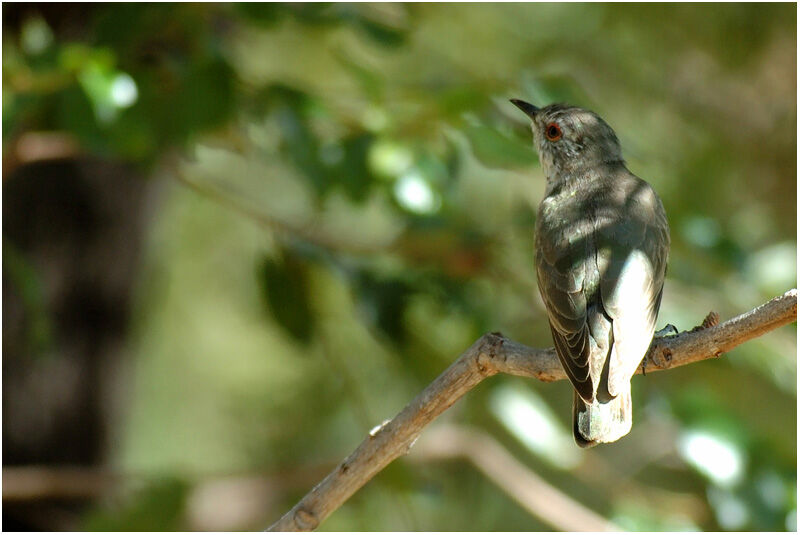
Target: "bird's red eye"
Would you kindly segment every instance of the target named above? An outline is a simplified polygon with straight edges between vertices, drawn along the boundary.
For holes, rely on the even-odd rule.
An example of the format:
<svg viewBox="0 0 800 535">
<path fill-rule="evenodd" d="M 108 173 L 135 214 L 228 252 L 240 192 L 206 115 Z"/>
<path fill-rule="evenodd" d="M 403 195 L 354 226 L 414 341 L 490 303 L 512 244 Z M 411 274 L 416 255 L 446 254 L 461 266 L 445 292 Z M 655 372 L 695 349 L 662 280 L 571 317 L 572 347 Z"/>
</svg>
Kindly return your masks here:
<svg viewBox="0 0 800 535">
<path fill-rule="evenodd" d="M 545 133 L 546 138 L 550 141 L 557 141 L 562 137 L 562 133 L 560 127 L 555 123 L 551 123 L 546 126 Z"/>
</svg>

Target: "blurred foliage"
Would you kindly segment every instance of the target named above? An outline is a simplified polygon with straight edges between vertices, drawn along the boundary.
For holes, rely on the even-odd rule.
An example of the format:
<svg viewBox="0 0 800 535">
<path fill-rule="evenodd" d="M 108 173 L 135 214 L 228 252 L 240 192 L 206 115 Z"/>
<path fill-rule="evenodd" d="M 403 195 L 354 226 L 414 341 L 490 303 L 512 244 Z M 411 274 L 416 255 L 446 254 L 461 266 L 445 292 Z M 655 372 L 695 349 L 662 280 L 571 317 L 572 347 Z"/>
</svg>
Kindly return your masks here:
<svg viewBox="0 0 800 535">
<path fill-rule="evenodd" d="M 535 347 L 552 345 L 533 271 L 532 228 L 544 185 L 526 119 L 506 100 L 513 96 L 544 104 L 562 100 L 596 110 L 617 130 L 631 170 L 651 182 L 664 201 L 672 230 L 672 250 L 660 321 L 691 329 L 712 309 L 728 318 L 796 285 L 796 6 L 789 4 L 648 5 L 560 4 L 123 4 L 3 10 L 3 158 L 14 158 L 27 132 L 54 131 L 73 137 L 81 153 L 135 164 L 160 193 L 151 211 L 129 347 L 135 356 L 109 457 L 113 467 L 154 481 L 87 515 L 83 529 L 130 530 L 201 528 L 186 512 L 194 481 L 218 475 L 302 472 L 306 467 L 332 466 L 352 450 L 371 427 L 397 412 L 482 333 L 494 329 Z M 792 530 L 796 528 L 796 327 L 792 325 L 741 346 L 722 359 L 634 380 L 636 426 L 620 444 L 579 453 L 577 468 L 559 468 L 527 446 L 521 430 L 490 410 L 492 392 L 512 379 L 495 377 L 442 417 L 483 428 L 553 485 L 628 530 Z M 321 526 L 333 530 L 548 530 L 461 460 L 426 464 L 397 461 Z M 35 301 L 38 282 L 25 261 L 4 243 L 4 268 L 31 303 L 36 339 L 46 337 L 48 321 Z M 277 496 L 257 517 L 238 516 L 226 529 L 259 528 L 280 517 L 312 484 L 273 489 Z M 569 384 L 525 383 L 556 416 L 556 432 L 569 432 Z M 742 461 L 734 482 L 716 478 L 707 460 L 723 451 Z M 697 444 L 717 445 L 702 456 Z"/>
<path fill-rule="evenodd" d="M 180 530 L 182 517 L 189 488 L 187 484 L 177 479 L 168 479 L 161 481 L 155 481 L 124 502 L 121 506 L 108 510 L 99 510 L 88 515 L 83 526 L 86 531 L 151 531 Z"/>
</svg>

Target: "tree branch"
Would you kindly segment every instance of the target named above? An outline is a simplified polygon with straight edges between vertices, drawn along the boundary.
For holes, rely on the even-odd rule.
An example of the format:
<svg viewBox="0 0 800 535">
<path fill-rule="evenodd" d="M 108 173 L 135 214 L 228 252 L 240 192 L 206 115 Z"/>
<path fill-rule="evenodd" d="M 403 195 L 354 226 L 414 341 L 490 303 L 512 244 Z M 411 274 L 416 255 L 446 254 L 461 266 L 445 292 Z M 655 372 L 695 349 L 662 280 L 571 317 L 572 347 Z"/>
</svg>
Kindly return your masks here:
<svg viewBox="0 0 800 535">
<path fill-rule="evenodd" d="M 374 428 L 358 447 L 289 511 L 270 527 L 268 531 L 306 531 L 314 529 L 353 494 L 393 460 L 409 451 L 423 428 L 485 378 L 500 373 L 536 378 L 548 382 L 565 379 L 565 375 L 553 348 L 534 349 L 512 341 L 496 332 L 481 337 L 395 417 Z M 715 357 L 753 338 L 797 320 L 797 290 L 793 289 L 754 309 L 716 326 L 716 314 L 709 314 L 702 326 L 673 336 L 656 337 L 638 372 L 664 370 Z"/>
<path fill-rule="evenodd" d="M 518 460 L 495 439 L 486 433 L 463 426 L 443 424 L 434 426 L 419 442 L 410 458 L 417 460 L 427 460 L 463 457 L 532 515 L 560 531 L 575 532 L 622 531 L 614 523 L 600 516 L 551 485 Z"/>
<path fill-rule="evenodd" d="M 311 222 L 304 224 L 297 224 L 282 220 L 250 206 L 244 201 L 226 193 L 213 186 L 189 179 L 181 170 L 177 169 L 174 174 L 176 180 L 199 194 L 220 204 L 283 236 L 293 236 L 323 248 L 358 254 L 376 253 L 391 250 L 396 239 L 390 243 L 366 244 L 342 241 L 323 233 L 319 224 Z"/>
</svg>

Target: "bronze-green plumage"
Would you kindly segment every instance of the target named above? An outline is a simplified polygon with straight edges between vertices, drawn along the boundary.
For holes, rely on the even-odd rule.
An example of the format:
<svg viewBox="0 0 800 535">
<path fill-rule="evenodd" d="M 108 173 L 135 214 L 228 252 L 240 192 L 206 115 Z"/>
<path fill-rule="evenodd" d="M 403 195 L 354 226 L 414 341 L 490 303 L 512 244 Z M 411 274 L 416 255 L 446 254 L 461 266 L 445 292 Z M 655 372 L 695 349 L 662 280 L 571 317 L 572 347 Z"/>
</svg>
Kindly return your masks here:
<svg viewBox="0 0 800 535">
<path fill-rule="evenodd" d="M 547 181 L 545 196 L 540 204 L 536 224 L 535 256 L 539 289 L 547 310 L 556 352 L 575 390 L 573 404 L 573 431 L 576 442 L 583 447 L 615 441 L 630 431 L 632 420 L 630 381 L 651 343 L 661 299 L 670 241 L 667 220 L 661 201 L 650 185 L 627 170 L 615 132 L 597 115 L 581 108 L 559 105 L 538 108 L 523 101 L 511 100 L 531 118 L 534 140 Z"/>
</svg>

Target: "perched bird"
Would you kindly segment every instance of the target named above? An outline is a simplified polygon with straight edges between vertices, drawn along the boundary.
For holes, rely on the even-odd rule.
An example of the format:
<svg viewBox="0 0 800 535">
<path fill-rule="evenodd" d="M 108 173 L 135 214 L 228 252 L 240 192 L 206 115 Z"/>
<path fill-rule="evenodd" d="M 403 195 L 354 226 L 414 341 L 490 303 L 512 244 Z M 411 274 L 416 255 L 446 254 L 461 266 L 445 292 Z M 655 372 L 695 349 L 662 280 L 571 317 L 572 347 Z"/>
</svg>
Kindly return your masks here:
<svg viewBox="0 0 800 535">
<path fill-rule="evenodd" d="M 557 355 L 573 387 L 573 433 L 578 446 L 585 447 L 616 441 L 630 431 L 632 423 L 630 381 L 651 344 L 661 300 L 670 241 L 668 224 L 662 203 L 650 185 L 626 169 L 618 139 L 611 127 L 595 113 L 581 108 L 557 104 L 541 108 L 514 98 L 513 103 L 531 118 L 534 141 L 546 179 L 546 190 L 536 218 L 535 256 L 539 289 L 546 307 Z"/>
</svg>

